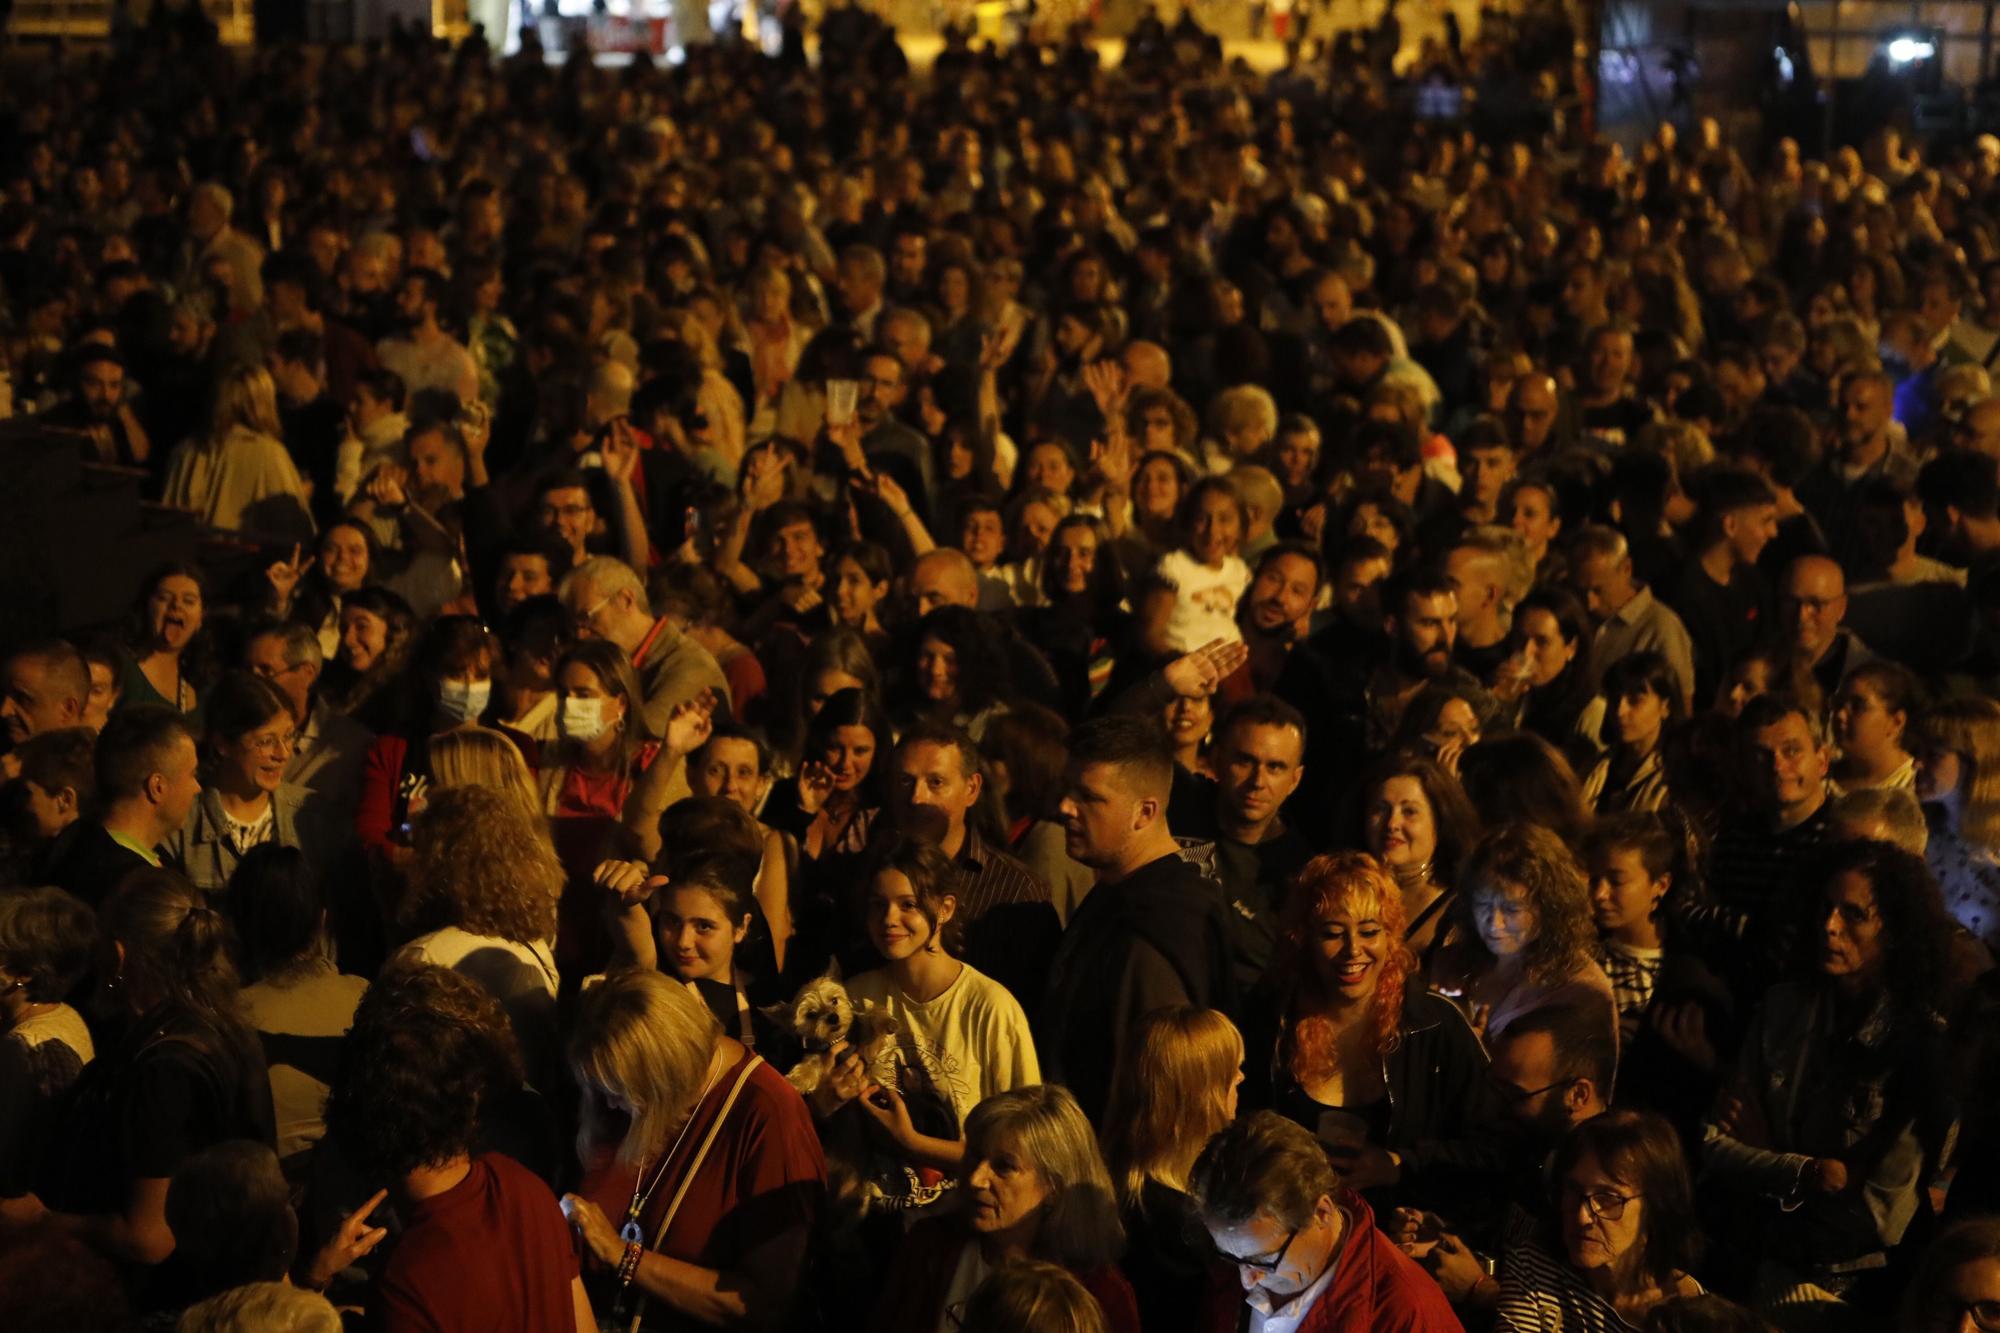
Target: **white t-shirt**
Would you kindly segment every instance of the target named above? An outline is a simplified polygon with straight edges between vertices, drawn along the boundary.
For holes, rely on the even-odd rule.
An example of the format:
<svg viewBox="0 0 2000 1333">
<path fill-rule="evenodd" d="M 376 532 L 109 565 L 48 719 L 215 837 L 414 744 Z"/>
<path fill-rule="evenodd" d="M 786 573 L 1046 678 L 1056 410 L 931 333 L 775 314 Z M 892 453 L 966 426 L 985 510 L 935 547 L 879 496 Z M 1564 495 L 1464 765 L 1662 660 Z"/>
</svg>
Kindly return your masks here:
<svg viewBox="0 0 2000 1333">
<path fill-rule="evenodd" d="M 1217 639 L 1232 643 L 1242 638 L 1235 619 L 1238 603 L 1251 581 L 1248 565 L 1238 556 L 1229 556 L 1219 570 L 1210 567 L 1178 548 L 1162 556 L 1156 569 L 1159 577 L 1177 591 L 1167 630 L 1168 644 L 1175 653 L 1187 653 Z"/>
<path fill-rule="evenodd" d="M 967 964 L 958 977 L 939 997 L 922 1004 L 901 993 L 886 968 L 864 973 L 846 984 L 856 1005 L 871 1000 L 885 1007 L 901 1029 L 872 1074 L 877 1081 L 908 1093 L 913 1087 L 932 1086 L 952 1105 L 961 1126 L 973 1107 L 992 1094 L 1042 1082 L 1039 1065 L 1025 1012 L 1007 989 Z"/>
<path fill-rule="evenodd" d="M 453 926 L 416 937 L 403 947 L 398 956 L 446 967 L 476 981 L 492 994 L 507 1014 L 521 1047 L 530 1082 L 543 1091 L 553 1088 L 561 1067 L 561 1041 L 555 1006 L 559 976 L 549 943 L 524 944 L 492 936 L 476 935 Z"/>
</svg>

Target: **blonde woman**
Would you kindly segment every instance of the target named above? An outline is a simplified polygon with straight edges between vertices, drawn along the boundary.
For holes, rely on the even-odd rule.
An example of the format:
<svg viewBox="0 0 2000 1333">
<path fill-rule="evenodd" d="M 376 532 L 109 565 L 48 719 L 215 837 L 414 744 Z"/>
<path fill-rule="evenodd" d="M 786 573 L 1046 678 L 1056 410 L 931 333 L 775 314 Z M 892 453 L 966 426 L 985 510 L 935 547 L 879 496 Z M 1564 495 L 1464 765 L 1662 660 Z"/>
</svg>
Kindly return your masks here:
<svg viewBox="0 0 2000 1333">
<path fill-rule="evenodd" d="M 1912 743 L 1917 797 L 1936 810 L 1925 858 L 1939 885 L 1946 908 L 1959 923 L 1990 947 L 2000 946 L 2000 703 L 1979 696 L 1941 702 L 1919 717 Z"/>
<path fill-rule="evenodd" d="M 767 428 L 775 421 L 775 405 L 782 387 L 791 380 L 813 330 L 791 315 L 792 281 L 782 269 L 765 264 L 751 273 L 745 285 L 744 349 L 751 361 L 757 401 L 753 408 L 753 424 Z"/>
<path fill-rule="evenodd" d="M 442 732 L 431 739 L 429 750 L 433 792 L 460 787 L 481 787 L 516 795 L 528 809 L 540 812 L 540 792 L 518 746 L 502 732 L 487 727 L 469 726 Z"/>
<path fill-rule="evenodd" d="M 1142 1327 L 1174 1327 L 1201 1299 L 1211 1254 L 1197 1239 L 1204 1233 L 1186 1184 L 1194 1161 L 1209 1139 L 1236 1116 L 1245 1050 L 1242 1036 L 1227 1016 L 1215 1011 L 1184 1007 L 1156 1011 L 1141 1023 L 1133 1049 L 1115 1073 L 1104 1122 L 1104 1146 L 1129 1241 L 1121 1266 L 1139 1298 Z"/>
<path fill-rule="evenodd" d="M 170 459 L 162 498 L 165 504 L 193 512 L 210 526 L 227 531 L 246 531 L 281 540 L 309 541 L 315 529 L 306 504 L 307 489 L 282 441 L 275 388 L 269 372 L 260 366 L 245 366 L 229 371 L 218 387 L 207 434 L 177 446 Z"/>
<path fill-rule="evenodd" d="M 1113 1264 L 1124 1240 L 1111 1183 L 1090 1124 L 1070 1091 L 1058 1085 L 1036 1085 L 997 1094 L 980 1103 L 967 1120 L 958 1209 L 912 1226 L 892 1261 L 868 1326 L 879 1333 L 928 1333 L 950 1324 L 985 1280 L 1008 1263 L 1031 1258 L 1061 1264 L 1092 1294 L 1111 1333 L 1137 1333 L 1140 1325 L 1133 1288 Z"/>
<path fill-rule="evenodd" d="M 690 309 L 676 308 L 662 313 L 662 326 L 667 335 L 687 347 L 703 370 L 702 384 L 697 394 L 697 406 L 706 419 L 699 441 L 713 448 L 735 469 L 743 459 L 746 437 L 745 411 L 741 396 L 721 372 L 722 355 L 707 326 Z"/>
<path fill-rule="evenodd" d="M 534 1084 L 552 1088 L 559 1048 L 555 1001 L 560 982 L 553 947 L 564 875 L 543 820 L 513 794 L 494 788 L 467 786 L 436 792 L 414 824 L 408 893 L 398 914 L 405 927 L 420 932 L 405 945 L 400 956 L 464 972 L 492 993 L 509 1016 Z"/>
<path fill-rule="evenodd" d="M 584 1165 L 581 1183 L 564 1201 L 582 1241 L 594 1307 L 617 1310 L 616 1326 L 653 1330 L 697 1324 L 726 1328 L 786 1326 L 811 1233 L 825 1194 L 825 1163 L 805 1102 L 784 1078 L 721 1028 L 713 1014 L 686 986 L 656 971 L 633 968 L 614 972 L 581 995 L 567 1053 L 583 1102 L 578 1148 Z"/>
</svg>

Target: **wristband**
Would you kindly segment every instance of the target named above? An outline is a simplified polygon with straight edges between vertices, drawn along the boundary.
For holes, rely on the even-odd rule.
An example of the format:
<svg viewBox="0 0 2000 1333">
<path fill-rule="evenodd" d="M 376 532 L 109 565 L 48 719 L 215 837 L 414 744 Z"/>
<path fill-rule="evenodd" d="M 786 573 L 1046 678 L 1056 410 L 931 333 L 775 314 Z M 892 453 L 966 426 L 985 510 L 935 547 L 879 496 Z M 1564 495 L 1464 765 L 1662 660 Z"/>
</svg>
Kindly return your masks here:
<svg viewBox="0 0 2000 1333">
<path fill-rule="evenodd" d="M 618 1267 L 618 1282 L 621 1288 L 630 1285 L 635 1276 L 645 1248 L 639 1242 L 628 1242 Z"/>
</svg>

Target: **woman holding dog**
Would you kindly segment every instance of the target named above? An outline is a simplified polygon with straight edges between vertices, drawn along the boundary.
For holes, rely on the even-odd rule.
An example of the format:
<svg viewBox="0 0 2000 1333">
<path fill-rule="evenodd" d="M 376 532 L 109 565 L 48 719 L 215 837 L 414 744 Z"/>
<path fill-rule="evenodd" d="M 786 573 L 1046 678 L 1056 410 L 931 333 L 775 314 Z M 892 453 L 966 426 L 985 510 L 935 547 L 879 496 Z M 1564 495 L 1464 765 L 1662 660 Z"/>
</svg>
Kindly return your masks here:
<svg viewBox="0 0 2000 1333">
<path fill-rule="evenodd" d="M 1007 989 L 957 958 L 956 893 L 960 872 L 935 844 L 900 838 L 877 857 L 863 897 L 866 930 L 885 965 L 854 978 L 846 987 L 855 1005 L 878 1004 L 896 1025 L 895 1037 L 870 1065 L 857 1052 L 838 1063 L 815 1099 L 822 1115 L 855 1098 L 890 1137 L 900 1154 L 916 1166 L 950 1169 L 960 1165 L 966 1147 L 957 1130 L 987 1096 L 1040 1082 L 1040 1069 L 1025 1012 Z"/>
<path fill-rule="evenodd" d="M 583 1179 L 563 1204 L 582 1240 L 595 1309 L 617 1311 L 618 1327 L 637 1317 L 642 1331 L 694 1324 L 728 1329 L 782 1327 L 788 1318 L 826 1187 L 825 1161 L 803 1099 L 780 1074 L 731 1036 L 684 985 L 656 971 L 633 968 L 613 973 L 581 994 L 568 1056 L 583 1098 Z"/>
</svg>

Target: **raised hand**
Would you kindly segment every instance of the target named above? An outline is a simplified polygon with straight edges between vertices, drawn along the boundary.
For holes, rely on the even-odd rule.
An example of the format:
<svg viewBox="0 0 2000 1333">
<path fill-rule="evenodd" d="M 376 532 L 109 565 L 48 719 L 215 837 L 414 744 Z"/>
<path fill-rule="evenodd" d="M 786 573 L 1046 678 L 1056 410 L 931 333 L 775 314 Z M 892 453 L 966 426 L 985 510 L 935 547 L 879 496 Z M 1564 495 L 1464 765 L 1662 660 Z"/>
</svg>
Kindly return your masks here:
<svg viewBox="0 0 2000 1333">
<path fill-rule="evenodd" d="M 295 543 L 290 559 L 277 561 L 266 568 L 265 575 L 279 604 L 288 606 L 300 582 L 316 561 L 316 556 L 307 556 L 301 559 L 301 546 Z"/>
<path fill-rule="evenodd" d="M 306 1284 L 315 1289 L 324 1289 L 340 1273 L 376 1248 L 388 1234 L 387 1228 L 368 1225 L 368 1217 L 386 1201 L 388 1193 L 386 1188 L 376 1192 L 358 1209 L 346 1217 L 337 1231 L 317 1252 L 306 1273 Z"/>
<path fill-rule="evenodd" d="M 669 750 L 681 755 L 691 754 L 707 740 L 713 729 L 713 711 L 718 701 L 714 690 L 704 690 L 698 695 L 674 708 L 670 714 L 665 729 L 664 743 Z"/>
<path fill-rule="evenodd" d="M 1122 430 L 1113 430 L 1105 440 L 1092 442 L 1092 458 L 1098 474 L 1109 491 L 1117 493 L 1128 493 L 1136 470 L 1131 442 Z"/>
<path fill-rule="evenodd" d="M 615 897 L 621 907 L 629 907 L 643 904 L 654 892 L 668 882 L 665 876 L 654 875 L 645 863 L 639 861 L 605 860 L 598 865 L 593 874 L 593 882 Z"/>
<path fill-rule="evenodd" d="M 364 487 L 367 497 L 383 508 L 398 508 L 407 503 L 407 484 L 408 476 L 405 470 L 396 465 L 384 465 L 371 474 Z"/>
<path fill-rule="evenodd" d="M 1172 661 L 1163 670 L 1166 681 L 1179 695 L 1193 697 L 1205 696 L 1214 692 L 1222 680 L 1249 661 L 1249 649 L 1245 642 L 1216 639 Z"/>
<path fill-rule="evenodd" d="M 912 505 L 904 489 L 891 477 L 884 473 L 874 472 L 871 478 L 873 491 L 899 519 L 910 515 Z"/>
<path fill-rule="evenodd" d="M 1122 365 L 1109 359 L 1091 363 L 1083 368 L 1084 383 L 1107 421 L 1121 412 L 1129 388 Z"/>
<path fill-rule="evenodd" d="M 824 762 L 809 759 L 801 765 L 797 778 L 799 804 L 802 812 L 808 815 L 816 815 L 824 806 L 834 787 L 834 777 L 832 771 Z"/>
<path fill-rule="evenodd" d="M 631 484 L 637 465 L 639 454 L 638 444 L 629 422 L 622 418 L 612 422 L 599 447 L 606 474 L 615 482 L 622 486 Z"/>
</svg>

